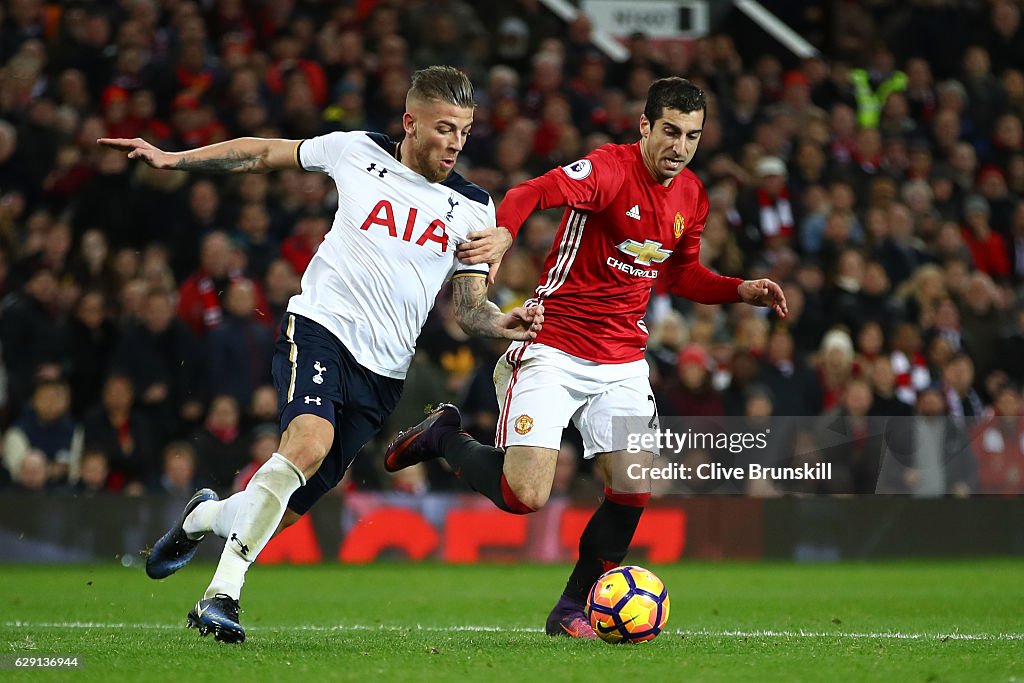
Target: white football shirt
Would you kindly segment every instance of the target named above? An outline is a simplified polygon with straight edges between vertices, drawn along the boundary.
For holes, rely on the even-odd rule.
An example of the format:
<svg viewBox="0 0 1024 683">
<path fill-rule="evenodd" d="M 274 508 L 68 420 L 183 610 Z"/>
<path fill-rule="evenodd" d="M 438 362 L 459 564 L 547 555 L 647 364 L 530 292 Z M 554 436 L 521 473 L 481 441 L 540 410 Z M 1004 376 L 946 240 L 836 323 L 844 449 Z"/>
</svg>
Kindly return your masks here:
<svg viewBox="0 0 1024 683">
<path fill-rule="evenodd" d="M 439 291 L 454 272 L 488 272 L 488 265 L 465 266 L 456 259 L 456 245 L 466 241 L 469 232 L 495 225 L 495 209 L 489 193 L 453 172 L 443 183 L 432 183 L 396 159 L 397 143 L 380 134 L 360 132 L 334 132 L 301 142 L 297 155 L 303 170 L 327 173 L 334 179 L 338 192 L 338 207 L 332 227 L 301 278 L 301 292 L 289 300 L 288 311 L 314 320 L 338 337 L 360 365 L 380 375 L 403 380 L 415 352 L 415 342 Z"/>
</svg>

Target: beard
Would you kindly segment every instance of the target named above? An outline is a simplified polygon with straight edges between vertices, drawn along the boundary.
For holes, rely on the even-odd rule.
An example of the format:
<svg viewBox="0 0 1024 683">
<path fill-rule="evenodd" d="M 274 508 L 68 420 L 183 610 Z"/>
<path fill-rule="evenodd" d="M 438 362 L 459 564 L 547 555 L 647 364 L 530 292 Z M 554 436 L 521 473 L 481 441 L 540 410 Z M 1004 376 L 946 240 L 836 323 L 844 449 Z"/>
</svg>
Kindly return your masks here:
<svg viewBox="0 0 1024 683">
<path fill-rule="evenodd" d="M 433 159 L 429 152 L 414 152 L 413 156 L 415 161 L 417 171 L 427 179 L 430 183 L 438 183 L 444 181 L 452 171 L 443 167 L 439 159 Z"/>
</svg>

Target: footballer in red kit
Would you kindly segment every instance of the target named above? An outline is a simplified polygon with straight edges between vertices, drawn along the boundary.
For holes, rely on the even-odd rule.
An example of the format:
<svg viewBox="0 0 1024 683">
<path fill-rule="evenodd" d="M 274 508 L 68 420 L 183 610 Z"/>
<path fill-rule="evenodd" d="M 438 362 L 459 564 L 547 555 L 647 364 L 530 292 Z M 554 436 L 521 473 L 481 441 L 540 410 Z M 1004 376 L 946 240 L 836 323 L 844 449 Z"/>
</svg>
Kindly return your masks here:
<svg viewBox="0 0 1024 683">
<path fill-rule="evenodd" d="M 580 160 L 522 184 L 532 192 L 510 192 L 497 213 L 498 224 L 517 229 L 533 209 L 568 206 L 546 262 L 536 296 L 545 306 L 545 325 L 535 342 L 556 347 L 584 359 L 606 363 L 623 363 L 643 358 L 648 333 L 643 322 L 654 280 L 669 277 L 672 292 L 703 303 L 728 303 L 741 301 L 736 291 L 741 279 L 717 276 L 698 263 L 700 237 L 709 208 L 705 191 L 698 178 L 686 168 L 667 186 L 654 179 L 644 164 L 639 143 L 627 145 L 606 145 Z"/>
<path fill-rule="evenodd" d="M 598 577 L 623 561 L 651 492 L 650 479 L 628 477 L 630 471 L 648 471 L 656 454 L 627 447 L 628 438 L 639 435 L 638 443 L 657 443 L 643 437 L 658 430 L 657 410 L 645 358 L 647 332 L 644 320 L 653 283 L 666 277 L 669 292 L 705 304 L 744 303 L 772 308 L 780 318 L 787 314 L 784 292 L 768 279 L 748 281 L 715 274 L 699 263 L 700 236 L 710 207 L 702 183 L 686 167 L 696 151 L 704 124 L 706 103 L 703 91 L 683 77 L 657 79 L 650 87 L 640 126 L 641 141 L 630 145 L 604 145 L 582 159 L 510 189 L 496 214 L 497 226 L 507 228 L 512 238 L 532 211 L 565 206 L 564 216 L 532 303 L 543 307 L 544 322 L 534 341 L 513 343 L 495 367 L 494 382 L 500 409 L 495 448 L 481 444 L 462 431 L 458 408 L 442 404 L 423 422 L 400 435 L 387 449 L 386 466 L 391 472 L 442 455 L 462 481 L 508 512 L 527 515 L 545 504 L 550 494 L 563 429 L 572 421 L 583 436 L 585 458 L 596 458 L 596 469 L 605 478 L 605 497 L 580 536 L 578 561 L 546 623 L 546 633 L 588 639 L 597 637 L 584 612 L 586 595 Z M 625 430 L 621 418 L 630 420 Z"/>
</svg>

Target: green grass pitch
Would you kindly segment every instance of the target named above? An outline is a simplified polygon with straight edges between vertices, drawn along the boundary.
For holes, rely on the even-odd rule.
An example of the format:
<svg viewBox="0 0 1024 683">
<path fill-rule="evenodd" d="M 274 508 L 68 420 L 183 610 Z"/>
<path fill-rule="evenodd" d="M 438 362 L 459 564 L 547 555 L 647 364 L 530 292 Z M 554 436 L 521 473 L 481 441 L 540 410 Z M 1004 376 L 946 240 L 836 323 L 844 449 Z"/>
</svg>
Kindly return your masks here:
<svg viewBox="0 0 1024 683">
<path fill-rule="evenodd" d="M 651 567 L 667 583 L 673 605 L 667 631 L 649 644 L 621 646 L 547 638 L 540 629 L 563 584 L 568 567 L 523 565 L 449 566 L 431 564 L 323 565 L 312 567 L 256 566 L 249 575 L 241 606 L 248 639 L 240 646 L 223 645 L 184 628 L 185 614 L 204 589 L 213 567 L 194 565 L 159 583 L 147 579 L 140 569 L 115 566 L 0 566 L 0 653 L 30 655 L 80 655 L 83 670 L 13 673 L 21 680 L 98 681 L 405 681 L 864 681 L 1024 681 L 1024 562 L 1015 559 L 820 565 L 695 563 Z"/>
</svg>

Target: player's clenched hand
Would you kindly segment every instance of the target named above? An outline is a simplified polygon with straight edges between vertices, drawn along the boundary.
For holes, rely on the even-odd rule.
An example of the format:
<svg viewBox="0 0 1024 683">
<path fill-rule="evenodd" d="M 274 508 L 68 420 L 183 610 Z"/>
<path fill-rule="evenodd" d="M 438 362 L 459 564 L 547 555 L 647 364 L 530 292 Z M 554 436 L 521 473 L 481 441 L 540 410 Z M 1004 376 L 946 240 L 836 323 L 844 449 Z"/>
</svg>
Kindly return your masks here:
<svg viewBox="0 0 1024 683">
<path fill-rule="evenodd" d="M 527 341 L 534 339 L 542 328 L 544 308 L 542 304 L 536 306 L 526 307 L 518 307 L 500 317 L 498 324 L 503 333 L 504 337 L 512 340 Z"/>
<path fill-rule="evenodd" d="M 472 232 L 467 235 L 468 241 L 457 246 L 457 255 L 460 261 L 468 265 L 487 263 L 492 264 L 487 278 L 488 284 L 493 284 L 502 258 L 513 242 L 512 233 L 505 227 L 489 227 L 482 230 Z"/>
<path fill-rule="evenodd" d="M 169 154 L 140 138 L 127 139 L 119 138 L 98 138 L 97 143 L 101 145 L 126 152 L 129 159 L 141 159 L 151 166 L 160 169 L 171 168 L 173 164 L 173 155 Z"/>
<path fill-rule="evenodd" d="M 779 285 L 768 279 L 743 281 L 738 287 L 738 294 L 745 303 L 756 306 L 771 307 L 780 318 L 785 318 L 788 313 L 788 309 L 783 291 Z"/>
</svg>

